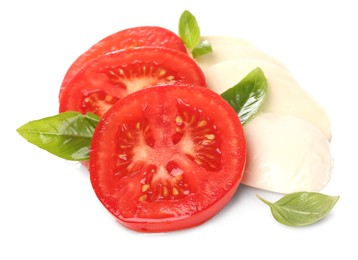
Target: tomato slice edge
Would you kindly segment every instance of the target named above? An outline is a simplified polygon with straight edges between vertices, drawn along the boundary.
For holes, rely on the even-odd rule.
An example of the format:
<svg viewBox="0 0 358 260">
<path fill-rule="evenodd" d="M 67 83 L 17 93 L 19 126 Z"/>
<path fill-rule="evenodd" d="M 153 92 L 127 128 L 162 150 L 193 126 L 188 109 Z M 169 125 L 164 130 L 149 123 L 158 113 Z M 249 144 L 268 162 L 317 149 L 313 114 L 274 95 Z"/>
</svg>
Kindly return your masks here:
<svg viewBox="0 0 358 260">
<path fill-rule="evenodd" d="M 60 88 L 59 97 L 61 97 L 62 93 L 68 82 L 86 63 L 100 55 L 119 50 L 143 46 L 162 46 L 168 48 L 175 49 L 184 53 L 186 53 L 186 48 L 180 37 L 173 32 L 165 28 L 157 26 L 138 26 L 121 30 L 105 37 L 93 45 L 86 51 L 79 56 L 70 66 L 65 74 Z"/>
</svg>

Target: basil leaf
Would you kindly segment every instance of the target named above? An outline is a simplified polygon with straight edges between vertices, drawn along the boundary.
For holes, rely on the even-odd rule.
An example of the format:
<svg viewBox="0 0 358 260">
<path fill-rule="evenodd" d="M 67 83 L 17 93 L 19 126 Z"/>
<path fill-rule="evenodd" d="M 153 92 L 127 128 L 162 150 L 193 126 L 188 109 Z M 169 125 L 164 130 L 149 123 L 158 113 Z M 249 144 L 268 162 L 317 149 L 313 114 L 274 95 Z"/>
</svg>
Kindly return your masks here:
<svg viewBox="0 0 358 260">
<path fill-rule="evenodd" d="M 252 116 L 258 111 L 264 100 L 267 94 L 267 81 L 265 76 L 263 72 L 260 68 L 255 68 L 257 69 L 252 70 L 248 75 L 237 84 L 234 87 L 230 88 L 220 95 L 234 108 L 234 109 L 238 114 L 242 124 L 243 124 Z"/>
<path fill-rule="evenodd" d="M 192 15 L 189 11 L 185 10 L 182 14 L 179 21 L 179 35 L 180 37 L 183 41 L 187 48 L 192 49 L 197 46 L 200 42 L 200 29 L 196 20 L 195 16 Z"/>
<path fill-rule="evenodd" d="M 296 192 L 286 195 L 276 202 L 274 203 L 269 202 L 262 198 L 257 195 L 257 197 L 269 206 L 270 206 L 272 214 L 277 221 L 285 225 L 292 226 L 302 226 L 311 224 L 321 219 L 330 212 L 338 200 L 340 196 L 330 196 L 315 192 Z"/>
<path fill-rule="evenodd" d="M 17 129 L 17 132 L 28 141 L 33 144 L 55 155 L 64 159 L 77 161 L 88 160 L 91 140 L 96 126 L 100 118 L 90 113 L 84 115 L 78 112 L 74 112 L 66 112 L 50 117 L 48 117 L 38 120 L 31 121 Z"/>
<path fill-rule="evenodd" d="M 194 58 L 210 53 L 213 51 L 212 48 L 211 44 L 207 41 L 201 41 L 197 46 L 196 45 L 192 51 L 192 54 Z"/>
</svg>

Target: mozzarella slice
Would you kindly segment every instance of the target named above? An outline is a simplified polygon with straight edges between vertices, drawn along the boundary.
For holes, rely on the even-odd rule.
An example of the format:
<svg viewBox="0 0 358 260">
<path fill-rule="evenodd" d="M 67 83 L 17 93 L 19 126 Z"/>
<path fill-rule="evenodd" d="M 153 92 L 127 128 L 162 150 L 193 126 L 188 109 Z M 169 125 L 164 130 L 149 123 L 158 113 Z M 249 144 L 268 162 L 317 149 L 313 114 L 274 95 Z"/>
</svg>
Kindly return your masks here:
<svg viewBox="0 0 358 260">
<path fill-rule="evenodd" d="M 242 59 L 240 60 L 228 61 L 222 62 L 212 66 L 203 69 L 206 79 L 208 87 L 220 94 L 232 87 L 242 80 L 246 75 L 256 67 L 260 67 L 263 71 L 267 79 L 268 85 L 268 94 L 264 103 L 260 110 L 263 112 L 270 112 L 288 115 L 292 115 L 306 119 L 320 129 L 329 141 L 331 137 L 331 129 L 329 117 L 325 111 L 304 89 L 300 87 L 289 72 L 273 64 L 266 61 L 255 59 Z"/>
<path fill-rule="evenodd" d="M 265 75 L 268 80 L 278 78 L 283 78 L 288 80 L 295 81 L 294 80 L 290 72 L 274 64 L 264 60 L 258 59 L 252 59 L 246 58 L 244 59 L 232 60 L 220 62 L 214 65 L 202 68 L 206 78 L 208 87 L 219 93 L 223 92 L 229 88 L 235 85 L 240 81 L 250 72 L 255 68 L 260 67 L 263 71 Z"/>
<path fill-rule="evenodd" d="M 201 39 L 201 41 L 206 41 L 210 42 L 211 46 L 214 48 L 221 46 L 231 45 L 250 46 L 255 47 L 253 44 L 246 40 L 238 38 L 227 36 L 202 36 Z"/>
<path fill-rule="evenodd" d="M 262 189 L 282 193 L 289 193 L 299 191 L 311 191 L 318 192 L 327 184 L 330 178 L 333 160 L 331 156 L 329 143 L 320 130 L 306 120 L 291 116 L 268 113 L 261 113 L 246 123 L 244 127 L 247 144 L 247 163 L 245 172 L 242 181 L 243 184 Z"/>
<path fill-rule="evenodd" d="M 224 45 L 220 46 L 213 46 L 213 52 L 196 58 L 196 61 L 201 68 L 205 68 L 220 62 L 233 60 L 248 59 L 257 59 L 267 61 L 276 65 L 284 69 L 286 69 L 283 63 L 282 63 L 277 59 L 274 58 L 262 51 L 252 46 L 242 45 Z"/>
</svg>

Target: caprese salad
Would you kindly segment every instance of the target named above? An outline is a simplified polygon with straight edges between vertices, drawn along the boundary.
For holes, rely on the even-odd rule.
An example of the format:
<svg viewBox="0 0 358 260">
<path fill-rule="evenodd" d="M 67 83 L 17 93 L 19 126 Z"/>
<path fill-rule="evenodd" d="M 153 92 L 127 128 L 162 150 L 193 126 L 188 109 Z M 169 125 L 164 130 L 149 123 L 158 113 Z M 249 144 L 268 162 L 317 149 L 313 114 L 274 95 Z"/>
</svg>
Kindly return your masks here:
<svg viewBox="0 0 358 260">
<path fill-rule="evenodd" d="M 328 213 L 339 198 L 317 193 L 329 182 L 332 165 L 332 157 L 330 151 L 331 132 L 329 119 L 323 108 L 306 92 L 297 83 L 286 67 L 278 60 L 266 54 L 247 41 L 235 38 L 212 36 L 202 37 L 195 17 L 186 10 L 181 17 L 179 25 L 179 36 L 163 27 L 147 26 L 124 29 L 101 40 L 78 57 L 68 69 L 59 90 L 59 114 L 25 124 L 16 130 L 28 141 L 64 159 L 80 161 L 89 169 L 92 186 L 98 198 L 110 213 L 123 225 L 134 230 L 152 232 L 170 231 L 192 227 L 200 224 L 212 217 L 228 203 L 241 183 L 254 187 L 295 196 L 294 202 L 300 207 L 314 202 L 324 204 L 307 222 L 280 223 L 291 225 L 301 225 L 313 223 Z M 274 208 L 286 207 L 278 202 Z"/>
</svg>

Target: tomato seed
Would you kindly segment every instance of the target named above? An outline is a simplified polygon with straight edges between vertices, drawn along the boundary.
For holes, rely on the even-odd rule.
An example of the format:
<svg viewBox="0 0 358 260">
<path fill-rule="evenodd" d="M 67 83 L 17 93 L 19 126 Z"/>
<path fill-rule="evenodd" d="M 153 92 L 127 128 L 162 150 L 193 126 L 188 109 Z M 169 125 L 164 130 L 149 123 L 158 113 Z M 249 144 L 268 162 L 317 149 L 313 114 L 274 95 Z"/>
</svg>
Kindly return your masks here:
<svg viewBox="0 0 358 260">
<path fill-rule="evenodd" d="M 181 116 L 177 116 L 176 119 L 175 118 L 177 124 L 180 125 L 183 123 L 183 120 Z"/>
<path fill-rule="evenodd" d="M 211 140 L 215 139 L 215 135 L 213 134 L 206 134 L 205 137 L 210 140 Z"/>
<path fill-rule="evenodd" d="M 142 192 L 146 192 L 150 187 L 150 185 L 149 184 L 146 184 L 142 185 L 142 189 L 141 187 Z"/>
<path fill-rule="evenodd" d="M 145 194 L 139 197 L 139 201 L 145 201 L 147 199 L 147 195 Z"/>
<path fill-rule="evenodd" d="M 207 121 L 206 120 L 202 120 L 198 123 L 198 127 L 203 127 L 207 125 Z"/>
<path fill-rule="evenodd" d="M 174 187 L 173 186 L 173 190 L 172 191 L 174 196 L 178 195 L 179 193 L 178 189 Z"/>
<path fill-rule="evenodd" d="M 168 188 L 167 187 L 163 187 L 163 195 L 164 197 L 168 196 Z"/>
</svg>

